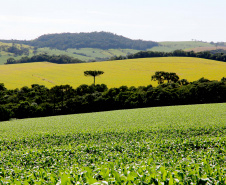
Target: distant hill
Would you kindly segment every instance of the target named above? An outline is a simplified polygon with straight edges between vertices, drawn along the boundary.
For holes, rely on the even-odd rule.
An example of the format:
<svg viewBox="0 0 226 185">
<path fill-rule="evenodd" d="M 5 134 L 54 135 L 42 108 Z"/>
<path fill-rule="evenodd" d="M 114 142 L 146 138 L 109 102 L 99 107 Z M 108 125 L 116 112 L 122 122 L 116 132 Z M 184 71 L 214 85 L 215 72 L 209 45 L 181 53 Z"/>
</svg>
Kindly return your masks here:
<svg viewBox="0 0 226 185">
<path fill-rule="evenodd" d="M 89 33 L 67 33 L 53 34 L 49 34 L 43 35 L 34 40 L 30 41 L 8 40 L 9 41 L 0 40 L 0 42 L 11 43 L 13 42 L 19 44 L 26 44 L 32 46 L 38 47 L 39 48 L 48 47 L 56 49 L 65 50 L 69 48 L 88 48 L 109 49 L 128 49 L 145 50 L 160 45 L 156 42 L 151 41 L 135 40 L 134 40 L 108 32 L 93 32 Z"/>
<path fill-rule="evenodd" d="M 0 40 L 0 65 L 6 63 L 7 59 L 12 57 L 18 60 L 22 57 L 30 57 L 41 54 L 46 53 L 49 55 L 66 55 L 70 57 L 76 58 L 80 60 L 88 62 L 97 61 L 104 61 L 112 58 L 121 56 L 125 57 L 132 54 L 142 51 L 172 52 L 176 50 L 192 51 L 197 52 L 209 50 L 221 49 L 226 50 L 226 43 L 223 42 L 211 43 L 200 41 L 184 41 L 158 42 L 138 40 L 134 40 L 108 32 L 93 32 L 89 33 L 71 33 L 49 34 L 43 35 L 33 40 Z"/>
<path fill-rule="evenodd" d="M 47 47 L 65 50 L 69 48 L 89 48 L 110 49 L 130 49 L 145 50 L 151 48 L 155 46 L 159 46 L 157 42 L 149 41 L 138 40 L 134 40 L 121 36 L 116 35 L 116 34 L 105 32 L 92 32 L 90 33 L 69 33 L 53 34 L 43 35 L 32 41 L 31 40 L 31 44 L 32 46 L 41 47 Z"/>
</svg>

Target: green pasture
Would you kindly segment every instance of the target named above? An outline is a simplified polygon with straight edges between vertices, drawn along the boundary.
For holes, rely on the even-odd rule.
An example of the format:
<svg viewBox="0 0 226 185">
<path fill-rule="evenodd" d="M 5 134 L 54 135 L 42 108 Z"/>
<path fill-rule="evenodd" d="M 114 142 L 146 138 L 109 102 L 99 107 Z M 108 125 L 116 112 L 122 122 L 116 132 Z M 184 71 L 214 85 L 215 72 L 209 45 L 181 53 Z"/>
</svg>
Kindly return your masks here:
<svg viewBox="0 0 226 185">
<path fill-rule="evenodd" d="M 121 56 L 119 55 L 125 56 L 129 54 L 135 53 L 139 51 L 138 50 L 128 49 L 113 49 L 105 50 L 93 48 L 87 48 L 75 49 L 71 48 L 71 49 L 64 50 L 52 49 L 47 47 L 45 48 L 38 48 L 37 50 L 37 54 L 46 53 L 50 55 L 67 55 L 71 57 L 77 58 L 84 61 L 91 61 L 95 60 L 98 61 L 102 60 L 106 60 L 109 58 L 116 56 Z M 19 59 L 25 56 L 16 56 L 12 53 L 7 52 L 3 51 L 0 50 L 0 65 L 2 65 L 6 62 L 8 58 L 12 57 L 16 59 Z M 30 47 L 29 49 L 30 55 L 29 53 L 29 57 L 33 56 L 34 54 L 33 55 L 34 48 L 29 46 L 23 45 L 23 47 Z M 0 41 L 0 46 L 3 45 L 10 47 L 12 44 L 1 43 Z"/>
<path fill-rule="evenodd" d="M 212 104 L 177 106 L 148 108 L 81 114 L 19 120 L 13 120 L 5 122 L 0 122 L 0 184 L 132 184 L 226 184 L 226 160 L 225 156 L 226 148 L 226 116 L 225 112 L 226 108 L 226 103 Z"/>
<path fill-rule="evenodd" d="M 167 41 L 169 42 L 159 42 L 160 46 L 151 48 L 152 49 L 148 49 L 151 51 L 168 52 L 172 52 L 172 51 L 180 49 L 183 50 L 189 50 L 199 47 L 210 47 L 214 46 L 209 43 L 207 43 L 196 41 L 181 41 L 175 42 L 171 41 L 173 42 Z"/>
<path fill-rule="evenodd" d="M 125 56 L 129 54 L 138 52 L 138 50 L 126 49 L 113 49 L 105 50 L 94 48 L 87 48 L 73 49 L 73 48 L 65 50 L 52 49 L 48 48 L 40 48 L 39 47 L 38 52 L 41 53 L 45 52 L 51 55 L 67 55 L 76 58 L 86 61 L 95 60 L 97 60 L 109 58 L 115 56 L 121 56 L 119 55 Z"/>
<path fill-rule="evenodd" d="M 95 61 L 105 60 L 112 57 L 117 56 L 125 56 L 129 54 L 133 54 L 139 52 L 139 50 L 127 49 L 113 49 L 105 50 L 94 48 L 83 48 L 77 49 L 73 48 L 65 50 L 52 49 L 47 47 L 45 48 L 38 48 L 37 50 L 37 54 L 42 53 L 46 53 L 50 55 L 67 55 L 71 57 L 77 58 L 84 61 L 90 61 L 97 60 Z M 148 50 L 152 51 L 167 52 L 171 52 L 178 49 L 187 50 L 196 49 L 194 48 L 203 47 L 210 47 L 214 46 L 208 43 L 207 43 L 196 41 L 182 41 L 178 42 L 159 42 L 160 46 L 149 49 Z M 4 64 L 8 58 L 13 57 L 17 59 L 21 58 L 23 56 L 19 56 L 15 57 L 13 53 L 11 53 L 5 52 L 0 50 L 0 65 Z M 33 55 L 34 48 L 30 46 L 27 45 L 23 45 L 23 47 L 29 47 L 30 51 L 30 53 L 29 57 L 33 56 L 34 54 Z M 12 44 L 10 43 L 1 43 L 0 41 L 0 46 L 4 45 L 8 47 L 12 46 Z M 18 47 L 20 47 L 19 43 L 18 45 L 17 43 Z"/>
</svg>

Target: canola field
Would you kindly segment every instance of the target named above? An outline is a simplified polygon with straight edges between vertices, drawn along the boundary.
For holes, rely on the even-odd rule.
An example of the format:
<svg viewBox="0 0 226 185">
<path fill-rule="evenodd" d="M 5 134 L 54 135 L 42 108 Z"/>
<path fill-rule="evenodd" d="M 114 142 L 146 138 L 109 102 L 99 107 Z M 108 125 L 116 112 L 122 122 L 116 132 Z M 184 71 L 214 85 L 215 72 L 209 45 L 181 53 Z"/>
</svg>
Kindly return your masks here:
<svg viewBox="0 0 226 185">
<path fill-rule="evenodd" d="M 180 185 L 189 184 L 226 184 L 226 116 L 225 112 L 226 108 L 226 103 L 210 104 L 147 108 L 82 114 L 29 119 L 0 122 L 0 184 L 56 184 L 60 185 L 79 184 L 102 184 L 107 185 L 118 184 L 116 185 L 125 184 L 131 185 L 136 184 L 152 184 L 157 185 L 166 184 L 171 185 L 176 184 Z"/>
<path fill-rule="evenodd" d="M 82 84 L 93 84 L 93 77 L 88 77 L 84 76 L 84 71 L 89 70 L 100 70 L 104 71 L 104 74 L 96 78 L 96 83 L 101 84 L 105 84 L 109 87 L 119 87 L 123 85 L 130 86 L 145 86 L 151 84 L 156 87 L 157 82 L 151 81 L 151 76 L 157 71 L 176 72 L 181 79 L 186 79 L 189 81 L 194 81 L 203 77 L 212 80 L 220 80 L 221 78 L 226 76 L 226 63 L 212 60 L 188 57 L 166 57 L 162 58 L 153 58 L 135 59 L 111 61 L 88 63 L 72 64 L 56 64 L 44 62 L 40 63 L 15 64 L 9 65 L 0 65 L 0 83 L 4 83 L 7 88 L 12 89 L 35 84 L 45 85 L 47 87 L 52 87 L 56 85 L 60 85 L 67 84 L 76 87 Z"/>
</svg>

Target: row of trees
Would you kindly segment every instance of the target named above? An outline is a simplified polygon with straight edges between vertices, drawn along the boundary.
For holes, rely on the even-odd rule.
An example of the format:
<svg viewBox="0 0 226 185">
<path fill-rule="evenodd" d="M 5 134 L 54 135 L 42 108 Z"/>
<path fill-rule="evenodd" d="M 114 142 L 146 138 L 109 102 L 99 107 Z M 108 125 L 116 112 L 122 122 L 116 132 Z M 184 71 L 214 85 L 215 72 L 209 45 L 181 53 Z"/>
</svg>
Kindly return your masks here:
<svg viewBox="0 0 226 185">
<path fill-rule="evenodd" d="M 39 117 L 63 114 L 69 114 L 89 112 L 122 109 L 146 107 L 190 104 L 209 103 L 215 103 L 226 102 L 226 78 L 224 78 L 220 81 L 213 81 L 203 78 L 190 83 L 185 80 L 179 80 L 175 83 L 172 79 L 168 81 L 165 77 L 163 83 L 161 82 L 156 88 L 151 85 L 137 87 L 133 87 L 122 86 L 118 88 L 107 88 L 106 84 L 88 85 L 82 85 L 74 89 L 69 85 L 54 86 L 50 89 L 42 85 L 35 84 L 31 86 L 31 88 L 25 86 L 20 89 L 9 90 L 5 88 L 4 84 L 0 84 L 0 121 L 7 120 L 11 118 L 18 118 Z"/>
<path fill-rule="evenodd" d="M 110 60 L 121 60 L 126 59 L 143 58 L 160 57 L 195 57 L 209 59 L 221 61 L 226 62 L 226 53 L 223 52 L 219 53 L 212 53 L 209 51 L 199 52 L 195 53 L 194 51 L 186 51 L 180 50 L 176 50 L 172 52 L 163 52 L 145 51 L 141 51 L 137 53 L 133 54 L 131 54 L 125 57 L 125 56 L 112 57 Z"/>
<path fill-rule="evenodd" d="M 41 62 L 45 61 L 59 64 L 76 63 L 81 63 L 85 62 L 76 58 L 70 57 L 66 55 L 49 55 L 45 53 L 43 54 L 41 54 L 35 55 L 31 57 L 23 57 L 20 59 L 16 60 L 13 58 L 12 57 L 7 59 L 7 62 L 4 64 L 10 64 L 23 63 L 40 62 Z"/>
</svg>

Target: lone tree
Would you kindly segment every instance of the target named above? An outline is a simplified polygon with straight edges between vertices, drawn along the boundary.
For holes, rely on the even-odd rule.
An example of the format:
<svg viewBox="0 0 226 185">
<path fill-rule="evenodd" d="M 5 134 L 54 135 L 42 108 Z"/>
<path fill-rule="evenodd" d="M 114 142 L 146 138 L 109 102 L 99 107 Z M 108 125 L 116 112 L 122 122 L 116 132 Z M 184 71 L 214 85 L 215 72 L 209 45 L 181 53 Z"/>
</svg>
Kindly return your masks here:
<svg viewBox="0 0 226 185">
<path fill-rule="evenodd" d="M 90 70 L 88 71 L 84 71 L 84 75 L 87 76 L 93 76 L 94 78 L 94 86 L 95 84 L 95 77 L 103 74 L 105 72 L 101 71 L 95 71 L 97 70 L 94 71 Z"/>
</svg>

